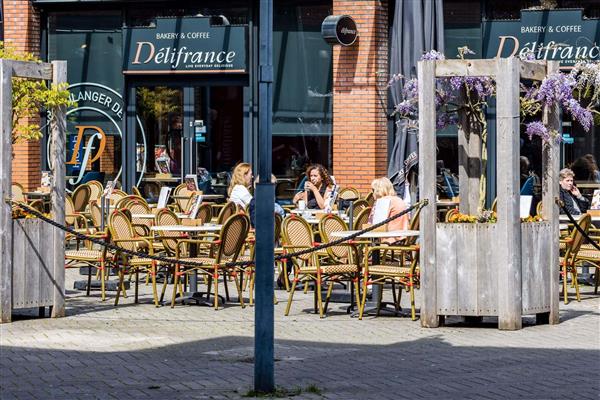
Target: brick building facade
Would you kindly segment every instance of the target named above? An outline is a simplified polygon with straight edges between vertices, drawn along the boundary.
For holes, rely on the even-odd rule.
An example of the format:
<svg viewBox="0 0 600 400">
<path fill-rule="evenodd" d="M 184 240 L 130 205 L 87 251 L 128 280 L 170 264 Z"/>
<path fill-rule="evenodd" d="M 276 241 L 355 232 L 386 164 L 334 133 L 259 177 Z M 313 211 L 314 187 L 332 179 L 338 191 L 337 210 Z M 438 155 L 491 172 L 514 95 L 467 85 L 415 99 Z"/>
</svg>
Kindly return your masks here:
<svg viewBox="0 0 600 400">
<path fill-rule="evenodd" d="M 387 26 L 388 14 L 387 0 L 369 0 L 365 1 L 333 0 L 332 5 L 333 14 L 350 14 L 357 23 L 359 37 L 356 43 L 351 47 L 333 46 L 332 84 L 333 100 L 332 120 L 332 172 L 341 186 L 353 186 L 364 192 L 368 191 L 372 178 L 385 175 L 387 171 L 387 146 L 388 136 L 386 116 L 383 105 L 387 104 L 386 95 L 388 48 Z M 40 10 L 33 6 L 31 0 L 4 0 L 5 41 L 19 50 L 31 52 L 40 56 Z M 41 163 L 40 145 L 37 141 L 16 145 L 13 166 L 13 181 L 21 183 L 28 190 L 39 186 Z M 110 164 L 114 157 L 104 154 L 101 159 L 100 167 L 112 173 L 114 169 Z M 108 140 L 108 148 L 114 148 L 113 140 Z"/>
</svg>

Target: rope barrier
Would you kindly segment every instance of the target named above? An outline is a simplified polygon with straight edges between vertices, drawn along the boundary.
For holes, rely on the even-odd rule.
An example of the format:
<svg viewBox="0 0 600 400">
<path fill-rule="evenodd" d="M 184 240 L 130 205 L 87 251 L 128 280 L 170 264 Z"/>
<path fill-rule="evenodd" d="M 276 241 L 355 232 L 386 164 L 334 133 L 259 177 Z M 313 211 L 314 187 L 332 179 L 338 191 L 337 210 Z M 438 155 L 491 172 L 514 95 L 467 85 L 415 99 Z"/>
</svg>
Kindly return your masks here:
<svg viewBox="0 0 600 400">
<path fill-rule="evenodd" d="M 94 236 L 89 236 L 77 231 L 70 227 L 61 224 L 49 218 L 42 213 L 24 203 L 16 202 L 11 199 L 6 199 L 7 203 L 15 206 L 49 224 L 73 235 L 78 239 L 91 242 L 112 250 L 132 256 L 151 259 L 169 264 L 174 264 L 185 265 L 195 267 L 211 267 L 214 265 L 188 260 L 182 260 L 140 252 L 123 248 Z M 309 249 L 300 250 L 292 253 L 288 253 L 280 255 L 274 257 L 274 261 L 279 261 L 287 258 L 300 256 L 312 253 L 330 247 L 336 246 L 353 239 L 365 233 L 376 229 L 406 214 L 415 209 L 428 205 L 428 200 L 424 199 L 399 213 L 393 215 L 380 223 L 374 224 L 364 229 L 339 239 L 315 246 Z M 226 267 L 242 267 L 255 264 L 254 260 L 230 262 L 222 264 Z"/>
<path fill-rule="evenodd" d="M 586 231 L 582 228 L 581 228 L 577 222 L 570 213 L 561 200 L 557 198 L 555 201 L 567 216 L 570 221 L 575 227 L 593 247 L 600 251 L 600 246 L 594 239 L 590 238 L 590 237 Z"/>
</svg>

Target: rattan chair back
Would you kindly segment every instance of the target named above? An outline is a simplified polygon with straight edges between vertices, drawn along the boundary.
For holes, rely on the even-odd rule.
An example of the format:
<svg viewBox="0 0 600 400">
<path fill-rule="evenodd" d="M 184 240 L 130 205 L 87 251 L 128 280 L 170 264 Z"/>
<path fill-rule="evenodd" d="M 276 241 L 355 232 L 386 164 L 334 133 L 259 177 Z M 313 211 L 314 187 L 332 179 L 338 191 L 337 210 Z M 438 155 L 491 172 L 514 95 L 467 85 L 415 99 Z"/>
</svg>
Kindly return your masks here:
<svg viewBox="0 0 600 400">
<path fill-rule="evenodd" d="M 332 214 L 326 214 L 319 222 L 318 228 L 322 243 L 326 243 L 338 239 L 330 236 L 332 232 L 341 231 L 347 231 L 348 229 L 347 225 L 339 216 Z M 343 259 L 348 259 L 352 256 L 348 246 L 333 246 L 326 249 L 328 254 L 336 263 Z"/>
<path fill-rule="evenodd" d="M 230 261 L 235 261 L 239 255 L 245 243 L 250 227 L 250 219 L 244 214 L 239 213 L 228 218 L 223 225 L 221 229 L 220 236 L 221 244 L 220 244 L 217 258 L 217 262 Z"/>
<path fill-rule="evenodd" d="M 568 242 L 567 251 L 565 257 L 570 258 L 576 257 L 584 240 L 585 240 L 584 235 L 577 229 L 574 226 L 569 236 L 571 238 Z M 591 215 L 587 213 L 581 215 L 578 221 L 578 225 L 581 227 L 583 231 L 587 233 L 591 224 Z"/>
<path fill-rule="evenodd" d="M 355 217 L 354 216 L 353 225 L 354 223 L 353 229 L 356 230 L 361 230 L 363 225 L 367 223 L 370 214 L 372 209 L 372 207 L 367 207 L 362 209 L 360 213 Z"/>
<path fill-rule="evenodd" d="M 281 238 L 282 222 L 283 219 L 281 215 L 275 213 L 274 218 L 274 241 L 276 246 L 278 245 L 277 244 L 281 242 Z"/>
<path fill-rule="evenodd" d="M 137 186 L 132 186 L 132 194 L 140 197 L 144 197 Z"/>
<path fill-rule="evenodd" d="M 72 216 L 75 214 L 75 211 L 71 197 L 69 194 L 65 194 L 65 223 L 69 226 L 73 226 L 75 223 L 75 217 Z"/>
<path fill-rule="evenodd" d="M 199 220 L 200 218 L 203 223 L 210 222 L 212 219 L 212 207 L 209 203 L 205 203 L 200 206 L 198 212 L 197 217 Z"/>
<path fill-rule="evenodd" d="M 375 201 L 373 192 L 371 191 L 366 195 L 365 199 L 371 208 L 372 207 L 373 207 Z"/>
<path fill-rule="evenodd" d="M 536 215 L 541 216 L 542 216 L 543 206 L 543 201 L 539 201 L 536 206 Z"/>
<path fill-rule="evenodd" d="M 11 196 L 12 200 L 19 202 L 26 202 L 25 196 L 24 193 L 24 189 L 22 185 L 18 183 L 12 183 L 11 188 Z"/>
<path fill-rule="evenodd" d="M 32 208 L 41 213 L 43 213 L 45 212 L 44 205 L 43 201 L 39 199 L 35 200 L 34 200 L 29 203 L 28 202 L 28 206 Z"/>
<path fill-rule="evenodd" d="M 117 209 L 110 214 L 109 221 L 109 230 L 113 240 L 131 239 L 135 236 L 131 221 L 131 217 L 126 210 L 121 210 Z M 129 250 L 135 250 L 136 247 L 134 242 L 120 242 L 117 246 Z"/>
<path fill-rule="evenodd" d="M 120 208 L 130 208 L 129 205 L 134 202 L 137 204 L 144 204 L 148 212 L 150 212 L 150 210 L 144 198 L 136 195 L 126 195 L 115 202 L 115 208 L 119 209 Z M 133 211 L 131 212 L 134 213 L 139 213 L 137 212 Z M 140 213 L 146 213 L 145 211 L 143 212 L 139 212 Z"/>
<path fill-rule="evenodd" d="M 359 199 L 360 197 L 360 192 L 356 189 L 351 187 L 347 187 L 340 190 L 339 194 L 339 198 L 345 200 L 350 200 Z"/>
<path fill-rule="evenodd" d="M 93 225 L 96 229 L 100 230 L 102 223 L 102 213 L 101 208 L 96 200 L 92 200 L 90 203 L 90 217 Z"/>
<path fill-rule="evenodd" d="M 174 231 L 158 231 L 158 234 L 165 249 L 171 254 L 175 254 L 177 245 L 177 238 L 181 238 L 181 233 Z M 174 212 L 167 208 L 163 208 L 158 211 L 155 220 L 157 226 L 162 226 L 179 225 L 180 223 L 179 219 Z M 168 239 L 172 237 L 175 239 Z"/>
<path fill-rule="evenodd" d="M 85 209 L 89 203 L 91 196 L 92 190 L 88 184 L 82 184 L 76 188 L 73 192 L 72 197 L 74 209 L 76 212 L 80 212 L 85 211 Z"/>
<path fill-rule="evenodd" d="M 218 216 L 217 219 L 217 223 L 220 224 L 224 224 L 225 221 L 237 212 L 237 207 L 235 203 L 230 201 L 225 204 L 220 211 Z"/>
<path fill-rule="evenodd" d="M 421 204 L 415 208 L 409 222 L 409 230 L 414 230 L 418 231 L 419 229 L 419 219 L 420 213 L 424 205 L 422 204 Z M 411 245 L 415 244 L 417 239 L 418 239 L 418 236 L 409 236 L 404 239 L 404 245 Z"/>
<path fill-rule="evenodd" d="M 181 211 L 181 212 L 185 212 L 187 210 L 189 201 L 192 195 L 191 191 L 187 189 L 187 184 L 179 184 L 172 193 L 175 199 L 175 202 Z M 185 198 L 178 198 L 181 196 L 185 196 Z"/>
<path fill-rule="evenodd" d="M 298 248 L 291 248 L 291 251 L 299 250 L 303 247 L 313 247 L 314 239 L 313 232 L 309 224 L 302 218 L 292 214 L 284 219 L 282 223 L 282 236 L 284 245 L 293 246 Z M 298 258 L 306 262 L 310 259 L 311 255 L 309 254 L 298 256 Z"/>
<path fill-rule="evenodd" d="M 119 201 L 121 199 L 128 196 L 129 195 L 125 192 L 119 189 L 113 189 L 110 195 L 110 203 L 116 205 Z"/>
<path fill-rule="evenodd" d="M 353 218 L 357 218 L 357 217 L 361 211 L 368 207 L 369 207 L 369 205 L 367 201 L 363 199 L 360 199 L 353 202 Z"/>
<path fill-rule="evenodd" d="M 100 201 L 101 197 L 103 193 L 104 189 L 103 185 L 99 181 L 93 180 L 86 183 L 90 187 L 91 191 L 90 197 L 90 201 Z"/>
</svg>

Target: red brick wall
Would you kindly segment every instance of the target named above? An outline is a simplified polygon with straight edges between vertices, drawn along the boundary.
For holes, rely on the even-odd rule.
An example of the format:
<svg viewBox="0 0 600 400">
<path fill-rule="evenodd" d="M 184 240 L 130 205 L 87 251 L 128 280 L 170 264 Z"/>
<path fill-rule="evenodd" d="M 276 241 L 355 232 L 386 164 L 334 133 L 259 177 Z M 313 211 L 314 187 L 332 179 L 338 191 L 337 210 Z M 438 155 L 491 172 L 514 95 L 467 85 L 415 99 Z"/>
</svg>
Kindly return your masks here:
<svg viewBox="0 0 600 400">
<path fill-rule="evenodd" d="M 3 0 L 4 22 L 4 38 L 5 42 L 20 51 L 29 52 L 34 54 L 39 57 L 40 51 L 40 22 L 39 13 L 34 8 L 29 0 Z M 13 147 L 14 158 L 13 161 L 13 181 L 21 183 L 28 191 L 39 186 L 41 177 L 40 168 L 41 156 L 40 143 L 36 141 L 18 144 Z"/>
<path fill-rule="evenodd" d="M 333 173 L 340 185 L 357 187 L 362 193 L 370 190 L 370 183 L 373 178 L 387 175 L 387 126 L 385 107 L 387 103 L 388 37 L 387 31 L 388 17 L 388 7 L 387 0 L 333 0 L 333 11 L 335 15 L 348 14 L 356 21 L 359 37 L 352 47 L 334 46 L 333 57 L 333 90 L 334 94 L 333 111 Z"/>
</svg>

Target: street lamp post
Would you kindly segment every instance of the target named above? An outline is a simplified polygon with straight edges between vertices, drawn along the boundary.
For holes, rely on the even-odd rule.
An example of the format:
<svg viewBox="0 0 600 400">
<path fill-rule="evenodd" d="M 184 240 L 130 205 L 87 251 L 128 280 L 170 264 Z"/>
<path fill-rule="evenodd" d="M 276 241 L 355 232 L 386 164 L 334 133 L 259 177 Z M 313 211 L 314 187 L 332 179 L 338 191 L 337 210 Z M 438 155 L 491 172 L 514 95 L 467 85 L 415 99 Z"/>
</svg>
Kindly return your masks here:
<svg viewBox="0 0 600 400">
<path fill-rule="evenodd" d="M 259 39 L 259 103 L 258 162 L 259 182 L 256 187 L 256 245 L 255 258 L 256 266 L 255 289 L 256 296 L 255 313 L 255 320 L 254 387 L 256 392 L 271 392 L 275 390 L 274 373 L 274 294 L 273 290 L 274 272 L 274 207 L 275 189 L 271 181 L 272 165 L 272 90 L 273 76 L 272 53 L 272 32 L 273 10 L 272 0 L 260 0 Z"/>
</svg>

